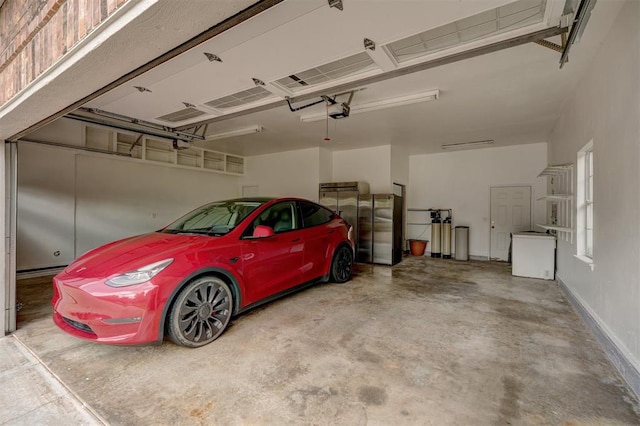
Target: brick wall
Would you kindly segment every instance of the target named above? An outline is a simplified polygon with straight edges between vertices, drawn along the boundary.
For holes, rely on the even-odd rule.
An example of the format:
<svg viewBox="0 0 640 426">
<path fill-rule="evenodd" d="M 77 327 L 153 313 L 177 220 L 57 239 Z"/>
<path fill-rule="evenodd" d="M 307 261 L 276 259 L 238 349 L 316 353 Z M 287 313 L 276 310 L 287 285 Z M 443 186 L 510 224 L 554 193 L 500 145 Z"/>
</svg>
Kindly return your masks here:
<svg viewBox="0 0 640 426">
<path fill-rule="evenodd" d="M 0 105 L 3 105 L 46 70 L 81 40 L 85 37 L 120 6 L 130 0 L 5 0 L 0 9 Z"/>
</svg>

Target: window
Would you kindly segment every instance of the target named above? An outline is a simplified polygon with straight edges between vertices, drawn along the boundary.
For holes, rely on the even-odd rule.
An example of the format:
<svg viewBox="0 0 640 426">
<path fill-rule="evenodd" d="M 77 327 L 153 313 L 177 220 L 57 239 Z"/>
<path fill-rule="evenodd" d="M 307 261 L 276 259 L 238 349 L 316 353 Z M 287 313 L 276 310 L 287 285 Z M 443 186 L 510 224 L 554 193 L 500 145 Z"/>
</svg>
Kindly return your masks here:
<svg viewBox="0 0 640 426">
<path fill-rule="evenodd" d="M 592 149 L 585 153 L 585 206 L 585 244 L 584 248 L 586 256 L 593 258 L 593 153 Z"/>
<path fill-rule="evenodd" d="M 306 228 L 323 224 L 331 221 L 334 216 L 333 212 L 325 208 L 315 204 L 304 202 L 299 202 L 302 214 L 303 226 Z"/>
<path fill-rule="evenodd" d="M 228 233 L 253 211 L 260 206 L 261 202 L 243 201 L 232 201 L 218 202 L 212 203 L 201 207 L 191 212 L 164 228 L 162 232 L 167 233 L 184 233 L 214 235 L 222 235 Z"/>
<path fill-rule="evenodd" d="M 244 237 L 252 235 L 254 230 L 257 225 L 262 225 L 270 227 L 274 230 L 275 233 L 280 233 L 297 229 L 298 227 L 298 223 L 295 205 L 294 201 L 287 201 L 275 205 L 262 212 L 247 228 L 243 234 Z"/>
<path fill-rule="evenodd" d="M 593 168 L 594 162 L 593 141 L 590 141 L 587 145 L 578 152 L 577 173 L 578 190 L 577 195 L 578 206 L 577 213 L 577 257 L 590 263 L 593 259 L 594 237 L 594 211 L 593 188 Z"/>
</svg>

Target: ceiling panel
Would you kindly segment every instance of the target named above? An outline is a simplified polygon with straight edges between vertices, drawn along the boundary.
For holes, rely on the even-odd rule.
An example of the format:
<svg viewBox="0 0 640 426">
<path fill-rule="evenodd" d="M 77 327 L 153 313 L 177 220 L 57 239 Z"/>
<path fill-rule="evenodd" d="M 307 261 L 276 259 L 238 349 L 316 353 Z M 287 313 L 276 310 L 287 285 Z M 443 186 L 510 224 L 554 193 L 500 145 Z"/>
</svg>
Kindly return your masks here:
<svg viewBox="0 0 640 426">
<path fill-rule="evenodd" d="M 390 65 L 398 69 L 544 28 L 557 25 L 563 0 L 486 1 L 482 0 L 443 1 L 371 1 L 345 0 L 344 12 L 328 7 L 326 0 L 293 1 L 289 0 L 144 75 L 87 105 L 117 113 L 157 122 L 156 118 L 176 113 L 203 114 L 175 123 L 176 127 L 206 118 L 228 113 L 325 88 L 327 95 L 335 95 L 331 88 L 338 83 L 388 71 Z M 351 106 L 438 89 L 439 100 L 363 113 L 328 122 L 330 141 L 324 141 L 327 121 L 301 123 L 300 116 L 327 111 L 322 104 L 292 113 L 286 106 L 214 123 L 207 128 L 210 135 L 262 125 L 263 131 L 255 134 L 202 142 L 206 147 L 242 155 L 252 155 L 319 146 L 337 150 L 392 144 L 402 145 L 410 153 L 440 152 L 440 144 L 494 138 L 497 146 L 545 141 L 561 111 L 563 98 L 575 87 L 575 78 L 589 61 L 575 53 L 568 68 L 558 70 L 559 53 L 533 44 L 529 44 L 369 85 L 355 92 Z M 389 46 L 402 50 L 406 58 L 394 62 L 390 55 L 384 68 L 378 62 Z M 375 54 L 365 49 L 363 43 L 365 36 L 376 43 Z M 218 54 L 223 62 L 210 62 L 203 52 Z M 256 88 L 251 78 L 263 80 L 267 85 Z M 149 88 L 151 92 L 138 92 L 133 85 Z M 197 112 L 185 108 L 184 102 L 194 105 Z M 172 120 L 185 118 L 170 116 Z"/>
<path fill-rule="evenodd" d="M 326 0 L 310 0 L 303 2 L 289 0 L 234 28 L 136 79 L 106 95 L 91 102 L 88 106 L 151 121 L 159 117 L 176 111 L 183 102 L 199 105 L 246 89 L 252 78 L 258 78 L 266 82 L 280 81 L 284 87 L 296 92 L 302 92 L 316 86 L 299 88 L 282 82 L 292 75 L 304 74 L 316 83 L 329 83 L 335 79 L 325 77 L 335 73 L 321 69 L 323 65 L 339 63 L 347 58 L 361 57 L 365 54 L 363 43 L 365 37 L 374 40 L 379 46 L 426 29 L 438 27 L 463 17 L 475 16 L 484 10 L 493 9 L 509 2 L 502 0 L 463 0 L 459 1 L 437 0 L 427 2 L 405 1 L 381 1 L 349 0 L 342 12 L 328 6 Z M 223 62 L 209 62 L 204 52 L 212 53 L 220 57 Z M 383 72 L 369 61 L 364 70 L 370 72 Z M 132 86 L 147 87 L 151 92 L 137 93 Z M 343 71 L 363 70 L 357 64 Z M 316 71 L 313 77 L 309 73 Z"/>
</svg>

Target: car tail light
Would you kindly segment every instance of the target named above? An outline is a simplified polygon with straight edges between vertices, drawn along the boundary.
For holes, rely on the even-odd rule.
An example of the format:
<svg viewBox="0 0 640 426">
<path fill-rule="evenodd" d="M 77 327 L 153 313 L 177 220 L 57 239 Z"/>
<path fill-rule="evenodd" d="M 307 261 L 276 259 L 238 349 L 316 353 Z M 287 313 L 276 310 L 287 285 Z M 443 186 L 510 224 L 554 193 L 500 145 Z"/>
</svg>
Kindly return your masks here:
<svg viewBox="0 0 640 426">
<path fill-rule="evenodd" d="M 348 240 L 353 244 L 351 245 L 355 244 L 354 237 L 353 232 L 354 234 L 354 230 L 352 226 L 349 226 L 348 233 Z"/>
</svg>

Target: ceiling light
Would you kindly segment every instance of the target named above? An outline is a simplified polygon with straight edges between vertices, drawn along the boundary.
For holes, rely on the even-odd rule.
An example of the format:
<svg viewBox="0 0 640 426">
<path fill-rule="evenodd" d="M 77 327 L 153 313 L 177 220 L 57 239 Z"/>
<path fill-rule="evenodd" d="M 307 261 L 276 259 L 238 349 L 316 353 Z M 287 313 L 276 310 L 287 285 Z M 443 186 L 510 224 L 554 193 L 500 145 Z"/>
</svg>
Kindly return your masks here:
<svg viewBox="0 0 640 426">
<path fill-rule="evenodd" d="M 444 144 L 440 147 L 443 149 L 462 149 L 476 146 L 481 145 L 489 145 L 494 144 L 494 140 L 479 140 L 481 141 L 464 142 L 460 143 Z"/>
<path fill-rule="evenodd" d="M 431 91 L 418 93 L 399 97 L 383 99 L 367 103 L 351 105 L 349 115 L 401 106 L 407 105 L 439 99 L 439 90 L 436 89 Z M 326 112 L 314 114 L 299 117 L 302 122 L 309 122 L 318 121 L 326 119 Z"/>
<path fill-rule="evenodd" d="M 252 126 L 247 128 L 243 128 L 220 133 L 216 134 L 208 135 L 204 138 L 207 140 L 214 140 L 233 137 L 258 133 L 263 131 L 263 127 L 261 125 Z"/>
</svg>

